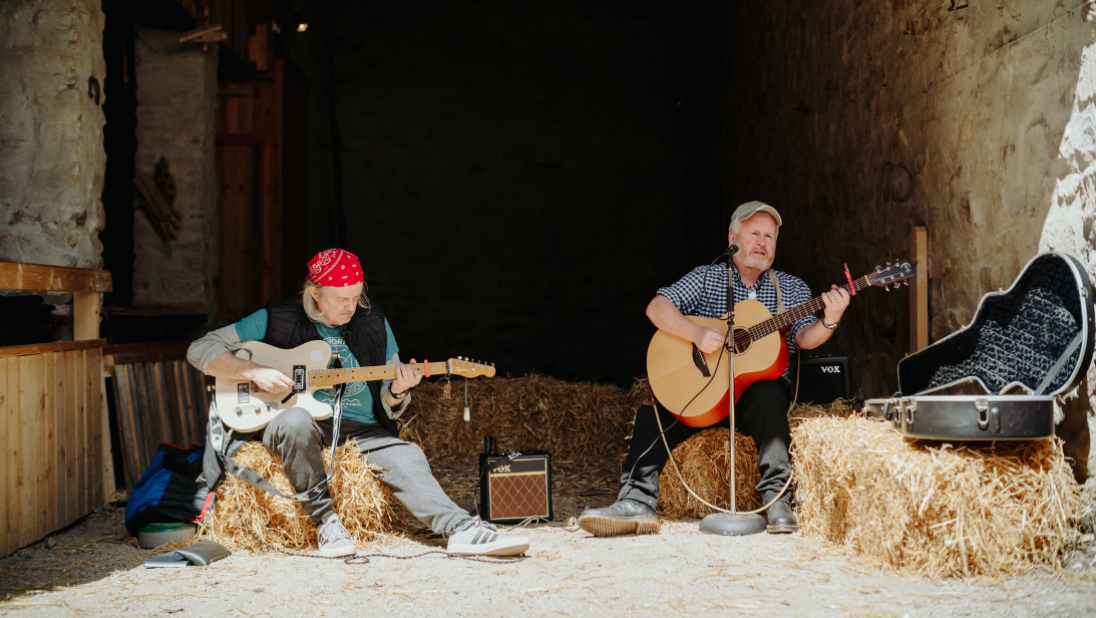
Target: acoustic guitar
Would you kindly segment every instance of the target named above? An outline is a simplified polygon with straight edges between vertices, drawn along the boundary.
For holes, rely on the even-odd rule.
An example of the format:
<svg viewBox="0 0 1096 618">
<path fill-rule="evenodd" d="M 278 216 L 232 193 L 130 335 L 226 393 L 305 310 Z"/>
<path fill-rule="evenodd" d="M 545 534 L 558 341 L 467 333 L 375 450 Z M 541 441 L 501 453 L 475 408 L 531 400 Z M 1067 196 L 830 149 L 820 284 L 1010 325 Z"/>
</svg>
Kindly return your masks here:
<svg viewBox="0 0 1096 618">
<path fill-rule="evenodd" d="M 728 347 L 705 354 L 687 339 L 659 330 L 650 342 L 647 358 L 648 377 L 654 394 L 663 407 L 675 414 L 683 424 L 693 427 L 708 427 L 728 416 Z M 775 316 L 758 300 L 744 300 L 734 304 L 735 322 L 733 341 L 734 356 L 735 402 L 747 387 L 759 381 L 776 379 L 783 375 L 789 359 L 784 337 L 787 328 L 799 320 L 825 308 L 824 301 L 819 297 Z M 885 288 L 893 283 L 894 288 L 915 275 L 910 261 L 903 259 L 853 281 L 852 294 L 869 286 Z M 690 316 L 684 316 L 694 323 L 727 332 L 727 315 L 719 319 L 709 319 Z M 850 291 L 848 285 L 841 288 Z"/>
<path fill-rule="evenodd" d="M 256 431 L 264 427 L 283 410 L 295 407 L 305 408 L 317 421 L 332 417 L 333 407 L 314 398 L 315 390 L 345 383 L 395 379 L 397 366 L 388 365 L 335 369 L 327 369 L 332 356 L 331 347 L 325 340 L 314 340 L 288 350 L 256 341 L 248 342 L 234 353 L 237 357 L 277 369 L 293 380 L 293 388 L 277 393 L 262 391 L 251 381 L 217 377 L 215 387 L 215 399 L 222 422 L 233 429 L 246 432 Z M 496 374 L 493 366 L 458 358 L 445 361 L 416 363 L 412 366 L 426 377 L 444 375 L 470 377 L 484 376 L 492 377 Z"/>
</svg>

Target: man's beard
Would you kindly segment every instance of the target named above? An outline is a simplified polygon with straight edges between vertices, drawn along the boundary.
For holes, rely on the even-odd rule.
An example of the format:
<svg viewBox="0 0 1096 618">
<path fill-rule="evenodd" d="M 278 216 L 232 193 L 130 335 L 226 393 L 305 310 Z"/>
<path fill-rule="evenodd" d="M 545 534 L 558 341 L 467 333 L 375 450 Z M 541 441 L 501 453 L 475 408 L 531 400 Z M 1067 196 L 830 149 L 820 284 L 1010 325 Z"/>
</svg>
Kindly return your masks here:
<svg viewBox="0 0 1096 618">
<path fill-rule="evenodd" d="M 762 272 L 768 270 L 772 264 L 774 256 L 770 255 L 763 258 L 752 254 L 746 256 L 742 259 L 742 263 L 745 267 Z"/>
</svg>

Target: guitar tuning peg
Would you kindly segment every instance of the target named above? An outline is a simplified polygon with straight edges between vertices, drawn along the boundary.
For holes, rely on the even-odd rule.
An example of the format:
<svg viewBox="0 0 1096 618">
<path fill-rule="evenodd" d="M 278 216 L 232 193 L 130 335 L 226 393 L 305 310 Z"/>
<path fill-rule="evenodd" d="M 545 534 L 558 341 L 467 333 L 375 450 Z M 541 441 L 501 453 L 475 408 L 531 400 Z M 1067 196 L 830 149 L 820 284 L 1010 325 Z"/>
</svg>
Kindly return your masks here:
<svg viewBox="0 0 1096 618">
<path fill-rule="evenodd" d="M 458 355 L 457 360 L 463 360 L 463 357 Z"/>
<path fill-rule="evenodd" d="M 879 270 L 882 268 L 878 265 L 876 265 L 875 268 L 875 270 Z"/>
<path fill-rule="evenodd" d="M 892 291 L 890 290 L 892 289 L 888 286 L 884 285 L 883 288 L 886 292 Z"/>
<path fill-rule="evenodd" d="M 489 365 L 492 367 L 496 366 L 495 365 L 495 363 L 493 362 Z"/>
<path fill-rule="evenodd" d="M 908 286 L 909 284 L 909 280 L 907 279 L 902 282 L 903 285 Z"/>
</svg>

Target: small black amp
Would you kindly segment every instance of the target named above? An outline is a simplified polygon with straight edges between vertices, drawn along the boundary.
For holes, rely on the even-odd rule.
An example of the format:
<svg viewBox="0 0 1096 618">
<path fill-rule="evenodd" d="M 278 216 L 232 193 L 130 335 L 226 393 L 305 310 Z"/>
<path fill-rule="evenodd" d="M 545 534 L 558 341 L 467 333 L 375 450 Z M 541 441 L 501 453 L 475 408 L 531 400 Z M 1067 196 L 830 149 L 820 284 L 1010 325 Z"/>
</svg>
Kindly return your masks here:
<svg viewBox="0 0 1096 618">
<path fill-rule="evenodd" d="M 796 403 L 812 403 L 816 405 L 827 405 L 839 398 L 847 399 L 851 398 L 849 375 L 849 356 L 832 356 L 828 357 L 802 358 L 799 367 L 799 387 L 796 396 Z M 791 370 L 793 381 L 796 374 L 796 368 L 793 363 Z"/>
</svg>

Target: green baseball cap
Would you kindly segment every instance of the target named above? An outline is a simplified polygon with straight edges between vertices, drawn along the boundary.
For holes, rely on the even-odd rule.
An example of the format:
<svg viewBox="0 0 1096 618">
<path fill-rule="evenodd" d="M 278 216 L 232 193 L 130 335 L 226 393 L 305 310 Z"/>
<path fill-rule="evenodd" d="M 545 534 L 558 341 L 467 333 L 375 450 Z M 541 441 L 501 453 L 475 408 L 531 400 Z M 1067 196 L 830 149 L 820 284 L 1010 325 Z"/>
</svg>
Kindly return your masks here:
<svg viewBox="0 0 1096 618">
<path fill-rule="evenodd" d="M 782 226 L 782 220 L 780 215 L 775 208 L 762 202 L 756 201 L 752 201 L 740 205 L 734 212 L 731 219 L 730 226 L 733 226 L 735 222 L 739 222 L 748 219 L 759 212 L 763 212 L 772 216 L 775 220 L 778 226 Z"/>
</svg>

